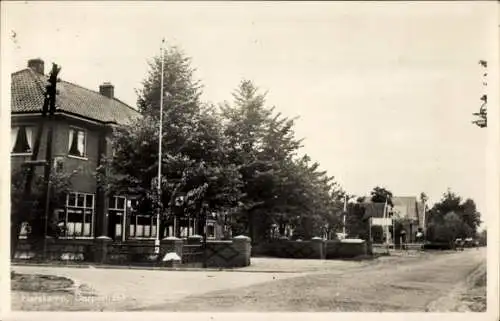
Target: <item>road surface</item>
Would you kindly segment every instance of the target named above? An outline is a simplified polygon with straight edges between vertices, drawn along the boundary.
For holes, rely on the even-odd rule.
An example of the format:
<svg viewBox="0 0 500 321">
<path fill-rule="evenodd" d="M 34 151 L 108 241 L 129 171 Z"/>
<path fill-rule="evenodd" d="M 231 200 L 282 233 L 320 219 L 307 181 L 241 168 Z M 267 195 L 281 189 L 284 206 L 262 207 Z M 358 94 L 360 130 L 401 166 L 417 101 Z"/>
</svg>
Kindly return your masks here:
<svg viewBox="0 0 500 321">
<path fill-rule="evenodd" d="M 132 310 L 152 311 L 259 311 L 344 312 L 413 311 L 451 311 L 459 309 L 458 294 L 466 288 L 467 277 L 485 265 L 486 249 L 471 249 L 461 252 L 416 255 L 412 256 L 393 256 L 365 262 L 273 259 L 253 259 L 253 264 L 241 272 L 171 271 L 112 269 L 63 268 L 25 266 L 14 266 L 13 270 L 19 273 L 31 273 L 50 274 L 69 277 L 86 286 L 77 300 L 57 299 L 53 295 L 21 292 L 12 292 L 13 310 L 93 310 L 116 311 Z"/>
</svg>

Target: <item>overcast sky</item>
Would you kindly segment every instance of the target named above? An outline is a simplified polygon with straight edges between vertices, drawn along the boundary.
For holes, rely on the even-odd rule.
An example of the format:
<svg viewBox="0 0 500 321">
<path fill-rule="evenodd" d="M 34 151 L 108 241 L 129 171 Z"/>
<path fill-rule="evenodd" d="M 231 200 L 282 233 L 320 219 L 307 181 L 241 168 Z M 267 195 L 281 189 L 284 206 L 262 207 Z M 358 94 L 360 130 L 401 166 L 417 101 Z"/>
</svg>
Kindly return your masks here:
<svg viewBox="0 0 500 321">
<path fill-rule="evenodd" d="M 268 103 L 288 117 L 300 116 L 296 126 L 297 136 L 305 138 L 303 151 L 321 164 L 349 193 L 366 194 L 376 185 L 385 186 L 398 196 L 416 196 L 425 191 L 435 202 L 449 188 L 464 197 L 472 197 L 484 213 L 486 198 L 486 159 L 487 131 L 471 124 L 472 113 L 477 111 L 483 90 L 479 59 L 490 59 L 496 51 L 496 4 L 474 2 L 435 4 L 429 2 L 413 3 L 368 3 L 204 2 L 200 3 L 68 2 L 17 2 L 2 3 L 6 16 L 1 29 L 16 32 L 16 42 L 9 40 L 9 65 L 13 71 L 24 68 L 28 59 L 38 57 L 45 60 L 47 70 L 52 62 L 62 65 L 61 78 L 96 90 L 101 82 L 110 81 L 115 85 L 115 96 L 135 107 L 135 93 L 147 71 L 147 60 L 159 52 L 162 37 L 183 49 L 192 59 L 198 78 L 205 84 L 204 99 L 217 103 L 231 98 L 231 92 L 243 78 L 251 79 L 264 90 L 269 90 Z"/>
</svg>

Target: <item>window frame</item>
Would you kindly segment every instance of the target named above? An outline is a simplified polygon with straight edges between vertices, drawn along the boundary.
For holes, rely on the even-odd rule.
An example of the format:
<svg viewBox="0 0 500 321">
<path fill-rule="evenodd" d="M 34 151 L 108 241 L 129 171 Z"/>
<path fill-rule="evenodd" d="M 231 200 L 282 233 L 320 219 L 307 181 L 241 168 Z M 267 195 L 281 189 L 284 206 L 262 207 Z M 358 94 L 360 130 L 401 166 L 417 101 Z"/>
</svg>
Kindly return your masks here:
<svg viewBox="0 0 500 321">
<path fill-rule="evenodd" d="M 146 214 L 141 214 L 133 213 L 135 214 L 130 214 L 130 220 L 128 226 L 129 232 L 128 237 L 129 239 L 142 240 L 149 240 L 156 239 L 156 234 L 158 231 L 155 231 L 156 233 L 153 233 L 153 228 L 157 229 L 157 225 L 156 221 L 157 217 L 156 215 Z M 136 236 L 137 234 L 138 217 L 149 217 L 150 219 L 151 224 L 149 225 L 141 225 L 144 226 L 150 226 L 150 231 L 149 236 Z M 146 234 L 143 231 L 142 235 Z M 133 231 L 132 233 L 132 229 L 133 227 Z"/>
<path fill-rule="evenodd" d="M 88 131 L 84 128 L 76 126 L 70 125 L 69 127 L 67 136 L 68 140 L 67 149 L 67 153 L 68 157 L 83 160 L 88 160 L 87 152 L 88 138 Z M 77 137 L 79 132 L 83 132 L 84 134 L 84 144 L 83 148 L 84 148 L 83 152 L 83 156 L 74 155 L 70 153 L 71 148 L 71 144 L 69 140 L 70 136 L 70 132 L 73 130 Z"/>
<path fill-rule="evenodd" d="M 64 214 L 64 224 L 66 228 L 65 235 L 58 237 L 61 239 L 94 239 L 95 230 L 95 220 L 96 216 L 95 203 L 96 196 L 92 193 L 76 192 L 69 192 L 66 196 L 66 201 L 64 209 L 56 209 L 59 215 L 62 211 Z M 82 233 L 84 230 L 85 219 L 87 215 L 86 212 L 91 209 L 91 216 L 90 235 L 68 235 L 68 220 L 69 210 L 79 210 L 83 212 L 79 215 L 83 216 L 82 220 L 77 223 L 82 223 Z M 79 207 L 78 202 L 78 196 L 83 194 L 84 200 L 84 205 Z M 75 197 L 75 204 L 70 206 L 69 202 L 70 196 L 72 193 Z M 87 197 L 92 195 L 92 207 L 87 207 Z M 58 222 L 60 221 L 58 218 Z"/>
<path fill-rule="evenodd" d="M 124 241 L 126 237 L 127 213 L 127 197 L 119 195 L 109 196 L 108 216 L 111 212 L 114 212 L 116 216 L 117 215 L 121 216 L 120 225 L 120 235 L 116 235 L 116 229 L 115 231 L 115 235 L 111 236 L 112 235 L 107 235 L 113 238 L 119 237 L 122 241 Z M 117 207 L 118 203 L 118 199 L 123 199 L 123 208 Z M 111 206 L 113 201 L 115 206 Z"/>
<path fill-rule="evenodd" d="M 17 144 L 17 140 L 19 136 L 19 132 L 17 133 L 16 140 L 13 147 L 10 150 L 10 155 L 13 156 L 30 156 L 33 154 L 33 150 L 35 143 L 35 139 L 37 126 L 31 123 L 18 123 L 16 124 L 12 124 L 11 127 L 11 131 L 15 128 L 19 128 L 19 131 L 21 128 L 25 128 L 25 136 L 26 134 L 26 128 L 29 127 L 33 128 L 31 140 L 32 140 L 30 148 L 31 152 L 22 152 L 18 153 L 14 152 L 15 145 Z"/>
<path fill-rule="evenodd" d="M 207 239 L 216 239 L 216 222 L 212 222 L 208 221 L 206 225 L 206 233 Z M 209 235 L 208 230 L 209 232 L 209 227 L 213 228 L 213 235 Z"/>
</svg>

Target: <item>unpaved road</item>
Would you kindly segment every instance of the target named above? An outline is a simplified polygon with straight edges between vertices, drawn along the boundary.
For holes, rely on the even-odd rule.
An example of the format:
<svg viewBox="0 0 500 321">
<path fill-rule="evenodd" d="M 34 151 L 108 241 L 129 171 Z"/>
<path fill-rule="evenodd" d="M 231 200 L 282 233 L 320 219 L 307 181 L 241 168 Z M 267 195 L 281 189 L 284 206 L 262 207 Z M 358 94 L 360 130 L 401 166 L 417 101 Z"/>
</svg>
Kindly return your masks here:
<svg viewBox="0 0 500 321">
<path fill-rule="evenodd" d="M 66 276 L 86 285 L 82 293 L 72 300 L 65 296 L 56 297 L 52 294 L 12 292 L 12 310 L 116 310 L 205 311 L 280 311 L 327 312 L 344 311 L 348 312 L 407 311 L 458 311 L 457 293 L 462 293 L 469 275 L 485 264 L 486 249 L 473 249 L 462 252 L 389 257 L 369 262 L 317 261 L 301 260 L 257 259 L 244 272 L 170 271 L 154 271 L 137 270 L 60 268 L 25 266 L 14 266 L 13 270 L 19 273 L 36 273 Z"/>
</svg>

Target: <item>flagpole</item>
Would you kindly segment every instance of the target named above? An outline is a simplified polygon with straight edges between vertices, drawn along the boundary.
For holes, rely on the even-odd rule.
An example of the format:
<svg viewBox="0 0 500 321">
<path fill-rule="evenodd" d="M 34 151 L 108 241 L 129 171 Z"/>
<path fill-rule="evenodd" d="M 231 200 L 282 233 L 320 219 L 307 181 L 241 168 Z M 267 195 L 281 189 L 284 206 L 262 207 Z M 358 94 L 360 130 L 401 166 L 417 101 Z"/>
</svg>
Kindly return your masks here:
<svg viewBox="0 0 500 321">
<path fill-rule="evenodd" d="M 346 223 L 347 207 L 347 195 L 345 195 L 344 198 L 344 207 L 343 224 L 343 235 L 345 239 L 346 237 Z"/>
<path fill-rule="evenodd" d="M 423 224 L 424 242 L 425 244 L 426 238 L 426 201 L 424 201 L 423 210 Z"/>
<path fill-rule="evenodd" d="M 384 206 L 384 214 L 383 212 L 384 220 L 384 224 L 385 240 L 387 251 L 389 251 L 389 247 L 388 232 L 387 217 L 388 219 L 387 210 L 388 203 L 387 201 L 387 197 Z"/>
<path fill-rule="evenodd" d="M 160 237 L 160 217 L 162 209 L 161 202 L 161 195 L 162 157 L 162 141 L 163 133 L 162 129 L 163 119 L 163 112 L 164 82 L 164 46 L 165 40 L 163 37 L 161 47 L 161 68 L 160 91 L 160 106 L 159 123 L 158 158 L 158 177 L 157 181 L 158 203 L 158 207 L 156 225 L 155 253 L 159 253 Z"/>
</svg>

